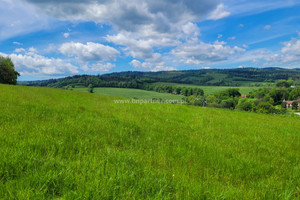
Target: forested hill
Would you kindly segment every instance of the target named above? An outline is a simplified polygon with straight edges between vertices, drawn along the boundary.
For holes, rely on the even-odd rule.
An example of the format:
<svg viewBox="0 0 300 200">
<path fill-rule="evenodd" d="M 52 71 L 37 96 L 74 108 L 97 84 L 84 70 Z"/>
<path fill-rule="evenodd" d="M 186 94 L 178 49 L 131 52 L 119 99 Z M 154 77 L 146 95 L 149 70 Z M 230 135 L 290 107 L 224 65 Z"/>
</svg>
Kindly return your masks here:
<svg viewBox="0 0 300 200">
<path fill-rule="evenodd" d="M 300 69 L 265 68 L 245 68 L 241 69 L 206 69 L 196 70 L 174 71 L 148 72 L 140 72 L 132 71 L 113 73 L 101 75 L 77 75 L 70 77 L 40 81 L 27 81 L 19 82 L 20 85 L 57 87 L 58 88 L 65 87 L 70 85 L 74 86 L 79 85 L 87 86 L 91 84 L 95 87 L 123 87 L 138 88 L 142 85 L 149 83 L 160 82 L 167 82 L 188 84 L 212 86 L 243 86 L 258 85 L 264 83 L 273 83 L 281 79 L 292 79 L 298 83 L 300 80 Z"/>
</svg>

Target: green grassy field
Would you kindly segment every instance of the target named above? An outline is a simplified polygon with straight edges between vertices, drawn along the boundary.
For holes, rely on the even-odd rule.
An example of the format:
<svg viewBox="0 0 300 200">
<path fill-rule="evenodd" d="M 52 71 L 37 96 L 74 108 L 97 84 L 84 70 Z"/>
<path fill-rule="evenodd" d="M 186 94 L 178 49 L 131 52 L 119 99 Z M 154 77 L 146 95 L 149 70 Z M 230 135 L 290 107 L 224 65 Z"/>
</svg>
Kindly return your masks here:
<svg viewBox="0 0 300 200">
<path fill-rule="evenodd" d="M 114 104 L 114 97 L 66 90 L 34 87 L 0 85 L 0 199 L 295 199 L 299 199 L 300 175 L 300 118 L 269 115 L 169 104 Z"/>
<path fill-rule="evenodd" d="M 187 84 L 169 83 L 163 83 L 157 82 L 159 83 L 154 83 L 154 85 L 158 85 L 162 84 L 163 85 L 168 85 L 180 87 L 184 87 L 199 88 L 203 89 L 205 95 L 215 94 L 221 91 L 225 90 L 229 88 L 238 88 L 241 94 L 247 94 L 252 91 L 256 89 L 258 89 L 261 87 L 248 87 L 244 86 L 240 87 L 236 87 L 218 86 L 205 86 L 191 85 Z"/>
<path fill-rule="evenodd" d="M 156 98 L 157 99 L 168 100 L 166 99 L 175 100 L 180 100 L 184 97 L 181 95 L 175 95 L 167 93 L 162 93 L 151 91 L 147 91 L 138 89 L 120 88 L 94 88 L 94 93 L 97 94 L 107 95 L 112 96 L 129 98 L 148 99 Z M 78 91 L 88 92 L 88 88 L 81 87 L 83 88 L 73 88 L 73 90 Z"/>
</svg>

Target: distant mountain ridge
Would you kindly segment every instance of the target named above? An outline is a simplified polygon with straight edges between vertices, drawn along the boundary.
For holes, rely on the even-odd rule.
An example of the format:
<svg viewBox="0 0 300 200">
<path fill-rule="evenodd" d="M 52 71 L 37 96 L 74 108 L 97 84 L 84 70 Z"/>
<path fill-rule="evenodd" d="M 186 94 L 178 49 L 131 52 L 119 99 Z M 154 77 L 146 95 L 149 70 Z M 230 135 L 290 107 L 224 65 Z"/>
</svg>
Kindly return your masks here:
<svg viewBox="0 0 300 200">
<path fill-rule="evenodd" d="M 27 81 L 17 82 L 21 85 L 36 86 L 59 87 L 57 88 L 65 87 L 69 85 L 81 85 L 86 86 L 90 84 L 100 87 L 104 86 L 111 87 L 124 87 L 124 85 L 134 88 L 140 88 L 137 86 L 144 83 L 167 82 L 208 86 L 239 86 L 263 83 L 273 83 L 281 79 L 292 79 L 299 82 L 300 80 L 300 69 L 288 69 L 271 67 L 269 68 L 247 68 L 225 69 L 207 69 L 191 70 L 169 71 L 149 72 L 131 71 L 117 72 L 100 75 L 76 75 L 63 78 L 38 81 Z"/>
</svg>

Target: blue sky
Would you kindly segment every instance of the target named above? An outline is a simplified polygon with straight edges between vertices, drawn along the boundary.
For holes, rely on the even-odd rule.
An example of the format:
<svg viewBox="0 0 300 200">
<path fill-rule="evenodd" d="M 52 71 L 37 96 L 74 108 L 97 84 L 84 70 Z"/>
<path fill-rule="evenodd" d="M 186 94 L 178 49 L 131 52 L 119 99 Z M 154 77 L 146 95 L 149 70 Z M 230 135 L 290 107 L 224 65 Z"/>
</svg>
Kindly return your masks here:
<svg viewBox="0 0 300 200">
<path fill-rule="evenodd" d="M 159 0 L 88 0 L 84 1 L 74 0 L 0 0 L 0 55 L 10 57 L 13 61 L 17 70 L 22 74 L 19 80 L 37 80 L 62 77 L 78 74 L 99 74 L 131 70 L 138 71 L 150 71 L 200 69 L 214 68 L 271 67 L 300 68 L 300 0 L 267 0 L 263 1 L 255 0 Z"/>
</svg>

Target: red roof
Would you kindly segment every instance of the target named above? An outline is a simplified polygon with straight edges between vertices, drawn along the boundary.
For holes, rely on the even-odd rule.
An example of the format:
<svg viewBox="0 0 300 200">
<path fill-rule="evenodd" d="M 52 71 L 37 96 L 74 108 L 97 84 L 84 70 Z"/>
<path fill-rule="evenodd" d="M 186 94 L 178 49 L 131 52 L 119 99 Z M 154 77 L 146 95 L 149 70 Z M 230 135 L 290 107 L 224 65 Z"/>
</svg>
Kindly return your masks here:
<svg viewBox="0 0 300 200">
<path fill-rule="evenodd" d="M 244 98 L 248 96 L 246 94 L 242 94 L 241 97 Z"/>
</svg>

